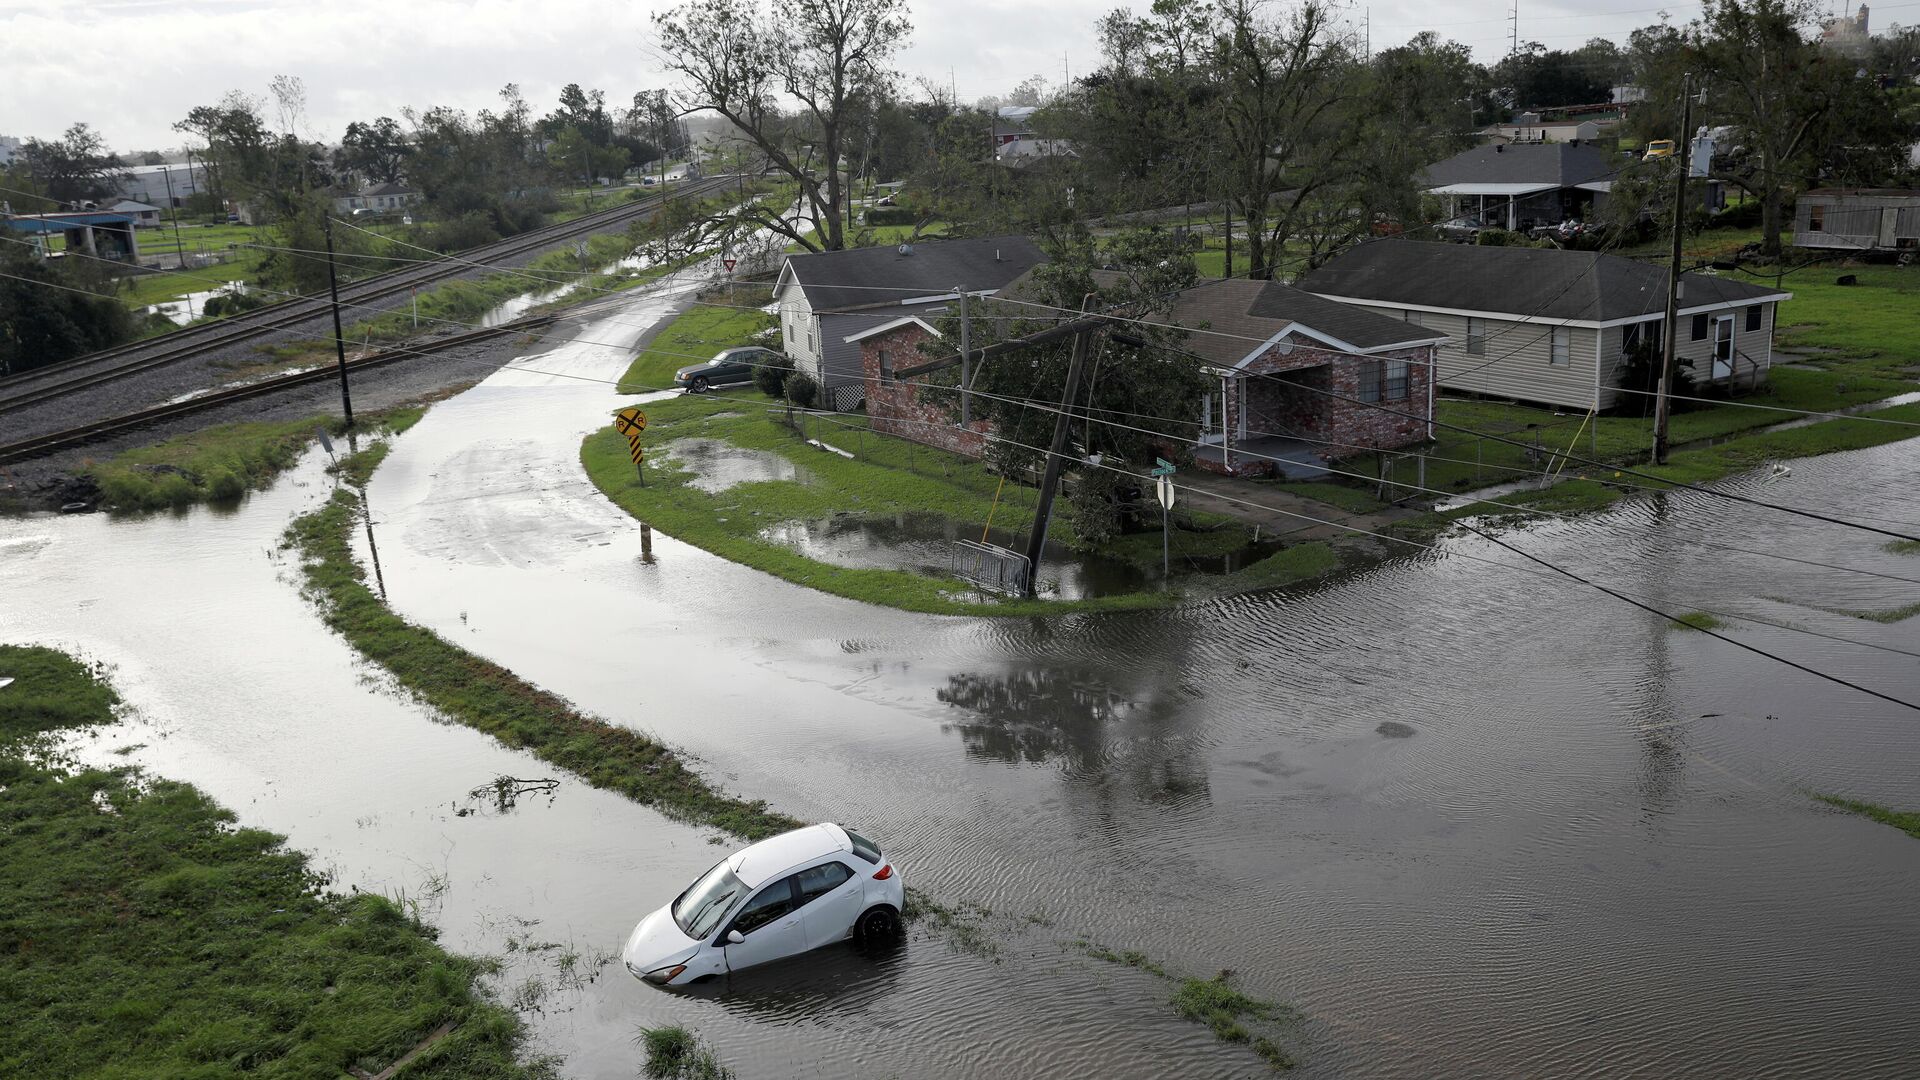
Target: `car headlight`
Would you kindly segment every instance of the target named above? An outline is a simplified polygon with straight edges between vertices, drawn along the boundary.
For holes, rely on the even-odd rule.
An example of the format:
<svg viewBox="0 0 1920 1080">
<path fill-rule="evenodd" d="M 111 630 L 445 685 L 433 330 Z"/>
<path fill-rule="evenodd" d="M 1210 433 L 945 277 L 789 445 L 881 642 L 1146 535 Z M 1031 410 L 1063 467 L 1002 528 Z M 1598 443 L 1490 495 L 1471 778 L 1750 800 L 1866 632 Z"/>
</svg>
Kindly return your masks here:
<svg viewBox="0 0 1920 1080">
<path fill-rule="evenodd" d="M 661 968 L 646 973 L 641 977 L 646 981 L 659 985 L 666 985 L 687 969 L 684 963 Z"/>
</svg>

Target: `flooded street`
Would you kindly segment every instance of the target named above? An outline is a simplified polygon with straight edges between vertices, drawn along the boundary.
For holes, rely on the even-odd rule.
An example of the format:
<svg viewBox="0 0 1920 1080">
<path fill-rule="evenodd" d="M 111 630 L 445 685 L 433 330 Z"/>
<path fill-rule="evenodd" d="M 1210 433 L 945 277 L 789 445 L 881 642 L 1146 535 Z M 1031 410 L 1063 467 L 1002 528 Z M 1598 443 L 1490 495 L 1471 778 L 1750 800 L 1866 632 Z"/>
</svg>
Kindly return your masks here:
<svg viewBox="0 0 1920 1080">
<path fill-rule="evenodd" d="M 1810 792 L 1920 807 L 1920 726 L 1910 712 L 1804 675 L 1554 577 L 1473 536 L 1322 584 L 1139 615 L 989 620 L 917 616 L 820 595 L 657 535 L 644 559 L 638 526 L 584 479 L 579 440 L 630 399 L 611 393 L 640 335 L 685 297 L 657 286 L 594 319 L 558 324 L 534 351 L 447 402 L 400 438 L 367 492 L 385 585 L 395 610 L 592 712 L 680 746 L 715 784 L 800 817 L 844 821 L 886 845 L 911 886 L 977 917 L 985 947 L 926 932 L 879 959 L 837 948 L 677 996 L 642 986 L 608 959 L 637 918 L 669 899 L 722 852 L 699 830 L 570 780 L 507 811 L 469 793 L 501 776 L 548 778 L 551 768 L 409 703 L 324 628 L 300 595 L 279 532 L 330 490 L 318 456 L 235 510 L 154 516 L 0 519 L 0 641 L 54 644 L 102 661 L 138 715 L 95 749 L 141 744 L 130 760 L 204 788 L 249 824 L 281 831 L 349 886 L 415 899 L 454 950 L 507 956 L 499 987 L 574 1077 L 634 1076 L 640 1025 L 686 1022 L 744 1076 L 887 1075 L 1264 1076 L 1266 1064 L 1172 1014 L 1166 981 L 1084 956 L 1070 942 L 1139 950 L 1182 977 L 1231 969 L 1240 988 L 1299 1010 L 1289 1045 L 1306 1076 L 1910 1074 L 1920 1035 L 1920 943 L 1911 930 L 1920 845 L 1899 831 L 1822 807 Z M 1704 540 L 1920 579 L 1920 558 L 1886 551 L 1884 539 L 1683 493 L 1505 536 L 1519 547 L 1674 611 L 1725 610 L 1901 650 L 1920 651 L 1920 622 L 1861 619 L 1920 601 L 1920 585 L 1726 552 Z M 1732 479 L 1742 493 L 1847 516 L 1920 522 L 1920 441 L 1794 462 L 1790 480 Z M 1920 698 L 1917 658 L 1731 620 L 1725 634 L 1898 697 Z"/>
</svg>

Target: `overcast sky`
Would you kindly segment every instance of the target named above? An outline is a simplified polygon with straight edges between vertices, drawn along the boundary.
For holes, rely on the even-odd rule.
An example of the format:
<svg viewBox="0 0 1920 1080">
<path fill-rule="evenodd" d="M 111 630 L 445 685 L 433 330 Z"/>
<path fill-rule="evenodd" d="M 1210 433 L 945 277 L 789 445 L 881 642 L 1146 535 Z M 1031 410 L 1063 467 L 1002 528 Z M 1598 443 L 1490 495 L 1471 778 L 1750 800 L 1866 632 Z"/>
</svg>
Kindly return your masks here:
<svg viewBox="0 0 1920 1080">
<path fill-rule="evenodd" d="M 552 109 L 559 88 L 571 81 L 606 91 L 610 102 L 625 103 L 634 91 L 666 84 L 653 50 L 651 12 L 671 6 L 669 0 L 331 0 L 0 0 L 0 40 L 8 43 L 0 70 L 0 135 L 52 137 L 77 120 L 94 124 L 118 151 L 178 146 L 171 124 L 195 105 L 212 102 L 232 88 L 264 96 L 273 74 L 299 75 L 307 87 L 309 136 L 335 141 L 349 120 L 398 115 L 403 106 L 447 105 L 473 110 L 494 105 L 501 85 L 516 81 L 539 113 Z M 1004 92 L 1034 73 L 1057 83 L 1065 70 L 1081 75 L 1098 63 L 1093 23 L 1118 0 L 921 0 L 913 5 L 913 44 L 898 60 L 905 74 L 945 84 L 950 75 L 963 99 Z M 1374 50 L 1402 42 L 1425 27 L 1471 46 L 1484 63 L 1504 53 L 1509 32 L 1505 6 L 1464 0 L 1392 0 L 1347 8 L 1356 31 L 1370 15 Z M 1521 0 L 1520 38 L 1569 49 L 1596 35 L 1618 39 L 1667 13 L 1682 23 L 1698 12 L 1698 3 L 1631 7 L 1648 0 Z"/>
</svg>

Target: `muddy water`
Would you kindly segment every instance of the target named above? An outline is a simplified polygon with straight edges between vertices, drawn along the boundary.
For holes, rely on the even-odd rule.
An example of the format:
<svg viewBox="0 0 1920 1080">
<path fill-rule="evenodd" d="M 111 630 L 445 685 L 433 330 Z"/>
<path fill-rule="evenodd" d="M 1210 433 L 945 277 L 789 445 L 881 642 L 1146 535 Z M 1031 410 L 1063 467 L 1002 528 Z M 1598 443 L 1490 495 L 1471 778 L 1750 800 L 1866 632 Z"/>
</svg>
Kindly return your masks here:
<svg viewBox="0 0 1920 1080">
<path fill-rule="evenodd" d="M 992 621 L 918 617 L 816 595 L 658 536 L 646 562 L 635 527 L 580 477 L 578 438 L 623 402 L 602 385 L 626 363 L 620 343 L 659 301 L 640 297 L 611 324 L 583 326 L 433 411 L 399 442 L 369 491 L 385 579 L 398 610 L 591 710 L 685 746 L 720 783 L 800 815 L 849 821 L 886 842 L 912 882 L 951 905 L 982 904 L 995 958 L 925 938 L 878 960 L 838 951 L 686 997 L 651 992 L 616 970 L 583 987 L 548 990 L 535 1028 L 578 1076 L 632 1076 L 636 1025 L 680 1018 L 710 1037 L 743 1075 L 1261 1075 L 1265 1066 L 1169 1015 L 1157 979 L 1078 957 L 1059 944 L 1083 936 L 1199 976 L 1230 967 L 1247 991 L 1298 1007 L 1303 1075 L 1908 1075 L 1920 1026 L 1920 947 L 1910 930 L 1920 842 L 1810 802 L 1809 789 L 1920 807 L 1920 731 L 1910 713 L 1798 674 L 1596 595 L 1508 567 L 1516 558 L 1473 538 L 1324 585 L 1144 616 Z M 525 937 L 603 949 L 716 855 L 698 833 L 572 783 L 509 813 L 457 814 L 493 775 L 548 776 L 544 767 L 398 701 L 314 622 L 267 551 L 285 518 L 320 493 L 310 469 L 230 516 L 0 522 L 0 637 L 71 645 L 114 662 L 131 699 L 152 703 L 141 761 L 205 786 L 251 822 L 286 831 L 360 886 L 432 891 L 450 946 L 497 953 Z M 1725 553 L 1705 539 L 1920 578 L 1920 559 L 1885 552 L 1878 540 L 1701 497 L 1671 496 L 1511 537 L 1534 552 L 1681 610 L 1715 607 L 1903 649 L 1920 651 L 1920 619 L 1883 625 L 1833 612 L 1883 610 L 1920 600 L 1920 586 Z M 1920 522 L 1917 444 L 1798 461 L 1789 480 L 1735 479 L 1742 492 L 1799 505 Z M 1894 694 L 1920 697 L 1915 658 L 1736 623 L 1738 638 Z M 504 988 L 564 984 L 551 950 L 518 950 Z"/>
</svg>

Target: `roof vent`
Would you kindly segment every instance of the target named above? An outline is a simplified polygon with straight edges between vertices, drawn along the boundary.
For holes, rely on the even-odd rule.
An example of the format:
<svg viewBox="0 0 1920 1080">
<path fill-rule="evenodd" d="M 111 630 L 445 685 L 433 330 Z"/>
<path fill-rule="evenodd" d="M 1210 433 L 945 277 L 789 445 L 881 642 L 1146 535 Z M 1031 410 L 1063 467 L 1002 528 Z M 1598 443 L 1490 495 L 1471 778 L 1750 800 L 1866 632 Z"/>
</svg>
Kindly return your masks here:
<svg viewBox="0 0 1920 1080">
<path fill-rule="evenodd" d="M 911 256 L 913 253 L 913 248 L 910 243 L 902 242 L 898 248 L 898 253 L 903 256 Z"/>
<path fill-rule="evenodd" d="M 1494 147 L 1496 153 L 1504 153 L 1504 144 L 1500 144 L 1496 143 Z"/>
<path fill-rule="evenodd" d="M 1001 262 L 1002 258 L 1001 249 L 996 248 L 994 258 L 996 263 Z"/>
</svg>

